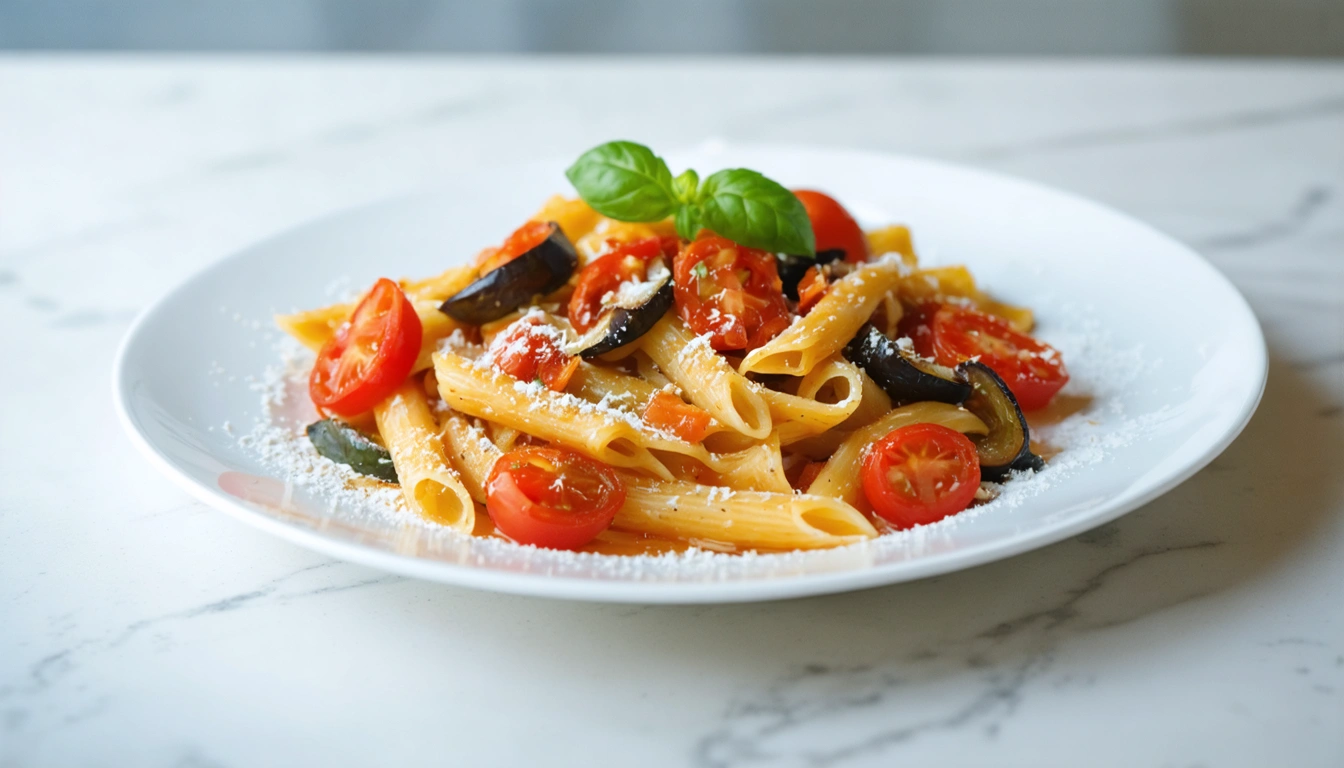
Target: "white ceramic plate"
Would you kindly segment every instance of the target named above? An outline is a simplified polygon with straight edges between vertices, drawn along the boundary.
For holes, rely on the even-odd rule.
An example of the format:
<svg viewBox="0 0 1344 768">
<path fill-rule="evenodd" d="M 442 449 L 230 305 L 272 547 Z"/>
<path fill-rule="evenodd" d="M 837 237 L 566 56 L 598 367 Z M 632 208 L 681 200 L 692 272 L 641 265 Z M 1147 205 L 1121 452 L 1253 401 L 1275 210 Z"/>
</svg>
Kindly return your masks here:
<svg viewBox="0 0 1344 768">
<path fill-rule="evenodd" d="M 734 165 L 758 169 L 789 186 L 823 188 L 845 202 L 868 227 L 898 221 L 911 225 L 924 262 L 969 264 L 981 284 L 1003 299 L 1037 309 L 1040 335 L 1060 346 L 1073 377 L 1053 425 L 1035 433 L 1065 449 L 1040 476 L 1011 484 L 1004 498 L 943 523 L 833 551 L 744 557 L 709 555 L 630 559 L 554 552 L 456 536 L 393 513 L 370 515 L 297 487 L 238 439 L 257 423 L 262 408 L 250 380 L 277 362 L 269 320 L 274 312 L 329 304 L 326 288 L 335 278 L 363 287 L 379 276 L 426 276 L 440 271 L 506 234 L 551 194 L 568 191 L 560 162 L 458 176 L 450 189 L 329 216 L 235 254 L 196 275 L 144 312 L 127 335 L 114 374 L 116 404 L 130 436 L 156 466 L 205 503 L 288 540 L 335 557 L 419 578 L 493 590 L 576 599 L 634 602 L 716 602 L 781 598 L 856 589 L 945 573 L 1041 547 L 1113 519 L 1173 488 L 1217 456 L 1243 428 L 1259 401 L 1267 369 L 1263 338 L 1251 310 L 1232 285 L 1190 249 L 1136 221 L 1088 201 L 1038 185 L 935 162 L 887 155 L 782 146 L 713 146 L 668 157 L 675 172 L 690 165 L 703 173 Z"/>
</svg>

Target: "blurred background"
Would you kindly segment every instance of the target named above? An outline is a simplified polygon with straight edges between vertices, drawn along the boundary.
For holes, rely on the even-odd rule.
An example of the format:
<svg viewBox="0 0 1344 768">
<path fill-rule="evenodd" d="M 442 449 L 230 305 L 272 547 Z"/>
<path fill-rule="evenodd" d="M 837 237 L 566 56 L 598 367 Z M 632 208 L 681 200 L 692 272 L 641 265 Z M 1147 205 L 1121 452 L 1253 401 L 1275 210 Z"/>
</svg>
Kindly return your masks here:
<svg viewBox="0 0 1344 768">
<path fill-rule="evenodd" d="M 1187 55 L 1317 57 L 1344 57 L 1344 0 L 828 0 L 237 0 L 0 0 L 0 50 L 339 51 L 538 53 L 742 54 L 757 53 L 992 55 Z"/>
</svg>

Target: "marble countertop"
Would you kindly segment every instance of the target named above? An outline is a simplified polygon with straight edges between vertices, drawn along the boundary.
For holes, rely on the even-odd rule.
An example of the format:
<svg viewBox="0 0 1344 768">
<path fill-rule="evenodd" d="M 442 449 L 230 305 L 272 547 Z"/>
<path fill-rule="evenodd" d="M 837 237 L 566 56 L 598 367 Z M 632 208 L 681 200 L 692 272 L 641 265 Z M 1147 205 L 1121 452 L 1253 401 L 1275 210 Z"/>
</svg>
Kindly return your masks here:
<svg viewBox="0 0 1344 768">
<path fill-rule="evenodd" d="M 92 57 L 0 56 L 0 318 L 5 323 L 0 508 L 0 766 L 532 765 L 763 766 L 1336 766 L 1344 764 L 1344 73 L 1344 63 L 950 61 Z M 706 138 L 801 141 L 925 154 L 1028 177 L 1099 199 L 1172 233 L 1211 259 L 1248 296 L 1267 334 L 1272 365 L 1264 403 L 1240 439 L 1216 462 L 1173 492 L 1112 524 L 1030 554 L 945 577 L 847 595 L 756 605 L 677 607 L 587 605 L 478 593 L 398 578 L 318 556 L 239 524 L 187 498 L 134 452 L 112 413 L 108 374 L 116 346 L 135 313 L 177 281 L 242 245 L 321 213 L 447 180 L 460 168 L 579 150 L 616 135 L 666 147 Z"/>
</svg>

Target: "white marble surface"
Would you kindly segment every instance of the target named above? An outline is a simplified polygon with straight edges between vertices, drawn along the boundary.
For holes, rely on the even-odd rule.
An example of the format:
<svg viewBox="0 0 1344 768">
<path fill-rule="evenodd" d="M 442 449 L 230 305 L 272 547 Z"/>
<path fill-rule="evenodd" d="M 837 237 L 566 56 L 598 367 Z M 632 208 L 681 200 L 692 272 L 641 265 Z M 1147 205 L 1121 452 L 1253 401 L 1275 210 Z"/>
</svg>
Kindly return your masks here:
<svg viewBox="0 0 1344 768">
<path fill-rule="evenodd" d="M 1344 84 L 1344 64 L 740 61 L 82 58 L 0 57 L 0 321 L 4 322 L 0 468 L 0 766 L 532 765 L 767 766 L 1336 766 L 1344 764 Z M 114 348 L 135 312 L 181 278 L 250 241 L 320 213 L 449 179 L 457 168 L 579 150 L 613 136 L 632 136 L 664 148 L 710 136 L 816 142 L 932 155 L 1026 176 L 1097 198 L 1164 228 L 1206 254 L 1245 291 L 1267 331 L 1273 367 L 1261 411 L 1225 456 L 1174 492 L 1111 525 L 1029 555 L 937 579 L 842 596 L 769 604 L 692 608 L 595 606 L 482 594 L 401 579 L 316 556 L 233 522 L 188 499 L 131 450 L 112 413 L 107 381 Z"/>
</svg>

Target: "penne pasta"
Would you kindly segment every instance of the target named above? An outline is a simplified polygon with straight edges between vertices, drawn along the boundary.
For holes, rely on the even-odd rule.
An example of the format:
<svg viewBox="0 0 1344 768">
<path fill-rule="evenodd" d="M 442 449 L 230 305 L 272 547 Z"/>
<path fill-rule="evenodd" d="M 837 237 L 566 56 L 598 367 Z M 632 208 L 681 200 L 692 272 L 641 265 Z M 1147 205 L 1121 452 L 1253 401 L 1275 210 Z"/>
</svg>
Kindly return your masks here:
<svg viewBox="0 0 1344 768">
<path fill-rule="evenodd" d="M 555 195 L 547 200 L 541 209 L 531 217 L 533 221 L 555 221 L 562 231 L 571 242 L 577 242 L 592 231 L 603 218 L 584 201 L 576 198 L 572 199 L 559 195 Z"/>
<path fill-rule="evenodd" d="M 713 418 L 729 429 L 751 438 L 762 439 L 771 433 L 772 423 L 768 404 L 760 386 L 742 376 L 701 337 L 695 337 L 674 315 L 670 314 L 657 323 L 641 340 L 641 348 L 671 382 L 677 385 L 689 401 L 710 413 Z"/>
<path fill-rule="evenodd" d="M 887 261 L 864 265 L 834 283 L 806 316 L 797 321 L 771 341 L 747 354 L 739 368 L 742 373 L 806 375 L 823 362 L 840 351 L 867 321 L 888 291 L 894 290 L 900 282 L 903 265 Z"/>
<path fill-rule="evenodd" d="M 611 404 L 639 413 L 660 388 L 654 384 L 637 377 L 615 370 L 582 362 L 566 387 L 567 391 L 589 402 Z"/>
<path fill-rule="evenodd" d="M 835 499 L 811 495 L 733 490 L 684 482 L 657 482 L 626 475 L 626 498 L 613 523 L 613 528 L 653 534 L 681 540 L 705 540 L 725 543 L 741 549 L 812 549 L 838 546 L 862 541 L 877 536 L 877 531 L 865 517 L 852 507 Z"/>
<path fill-rule="evenodd" d="M 440 418 L 440 438 L 452 465 L 458 472 L 462 482 L 472 499 L 481 504 L 486 504 L 486 490 L 488 476 L 496 461 L 503 455 L 503 451 L 494 444 L 482 429 L 474 425 L 460 413 L 447 411 Z"/>
<path fill-rule="evenodd" d="M 434 354 L 434 365 L 441 398 L 453 409 L 527 433 L 536 437 L 581 451 L 592 457 L 618 467 L 641 469 L 663 477 L 668 477 L 667 471 L 649 451 L 640 423 L 627 414 L 594 405 L 566 393 L 553 392 L 538 384 L 521 382 L 493 369 L 447 352 Z"/>
<path fill-rule="evenodd" d="M 475 524 L 475 508 L 470 495 L 455 471 L 450 466 L 421 382 L 413 377 L 404 382 L 393 394 L 373 409 L 378 429 L 392 458 L 403 494 L 410 507 L 427 519 L 465 533 L 471 533 Z"/>
<path fill-rule="evenodd" d="M 489 438 L 498 449 L 503 452 L 508 452 L 518 445 L 520 438 L 524 437 L 523 433 L 519 430 L 496 423 L 487 421 L 486 428 Z"/>
<path fill-rule="evenodd" d="M 451 268 L 434 277 L 417 281 L 402 281 L 404 291 L 414 300 L 440 303 L 461 291 L 478 277 L 476 269 L 466 266 Z"/>
<path fill-rule="evenodd" d="M 785 474 L 780 443 L 777 437 L 772 436 L 764 442 L 734 453 L 721 456 L 718 471 L 719 484 L 735 490 L 749 490 L 788 493 L 792 490 Z"/>
<path fill-rule="evenodd" d="M 899 254 L 903 262 L 909 267 L 916 267 L 918 260 L 913 245 L 910 230 L 904 225 L 892 225 L 868 232 L 865 236 L 871 258 L 876 260 L 889 253 Z"/>
<path fill-rule="evenodd" d="M 769 404 L 774 427 L 774 434 L 782 445 L 789 445 L 805 438 L 822 433 L 842 423 L 859 407 L 862 395 L 862 372 L 850 363 L 838 359 L 834 359 L 816 368 L 799 382 L 797 394 L 791 394 L 768 389 L 761 390 Z"/>
<path fill-rule="evenodd" d="M 536 383 L 521 382 L 489 367 L 445 351 L 434 354 L 434 368 L 441 397 L 450 408 L 518 431 L 546 441 L 560 444 L 617 467 L 641 470 L 660 478 L 670 479 L 672 474 L 653 452 L 678 454 L 697 461 L 716 473 L 724 460 L 699 445 L 693 445 L 650 429 L 635 414 L 577 398 L 573 394 L 553 392 Z"/>
</svg>

